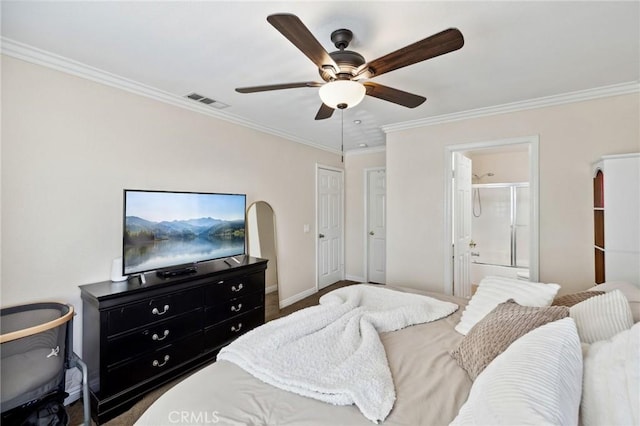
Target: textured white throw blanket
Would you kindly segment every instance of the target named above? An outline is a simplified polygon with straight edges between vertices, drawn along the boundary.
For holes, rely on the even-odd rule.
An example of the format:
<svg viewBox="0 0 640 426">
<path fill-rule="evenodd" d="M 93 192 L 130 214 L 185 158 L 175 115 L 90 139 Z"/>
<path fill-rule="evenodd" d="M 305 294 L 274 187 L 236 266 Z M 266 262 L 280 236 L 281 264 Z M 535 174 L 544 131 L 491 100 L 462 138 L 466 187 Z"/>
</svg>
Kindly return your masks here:
<svg viewBox="0 0 640 426">
<path fill-rule="evenodd" d="M 337 289 L 321 297 L 320 304 L 270 322 L 245 334 L 220 351 L 217 359 L 233 362 L 260 380 L 282 389 L 337 405 L 355 404 L 366 418 L 376 423 L 385 419 L 391 410 L 395 400 L 395 390 L 385 351 L 378 333 L 398 330 L 411 325 L 433 321 L 448 316 L 457 310 L 458 305 L 419 295 L 361 284 Z"/>
</svg>

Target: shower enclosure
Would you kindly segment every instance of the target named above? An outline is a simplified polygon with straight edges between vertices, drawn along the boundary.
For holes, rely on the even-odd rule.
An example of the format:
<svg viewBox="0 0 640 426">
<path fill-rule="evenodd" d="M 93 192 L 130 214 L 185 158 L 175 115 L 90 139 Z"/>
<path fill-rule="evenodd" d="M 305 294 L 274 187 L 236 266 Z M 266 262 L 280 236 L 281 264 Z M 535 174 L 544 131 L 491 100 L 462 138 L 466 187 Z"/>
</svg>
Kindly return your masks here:
<svg viewBox="0 0 640 426">
<path fill-rule="evenodd" d="M 529 254 L 529 183 L 493 183 L 489 184 L 472 184 L 473 215 L 472 219 L 471 282 L 477 285 L 484 276 L 493 275 L 506 276 L 528 280 Z"/>
</svg>

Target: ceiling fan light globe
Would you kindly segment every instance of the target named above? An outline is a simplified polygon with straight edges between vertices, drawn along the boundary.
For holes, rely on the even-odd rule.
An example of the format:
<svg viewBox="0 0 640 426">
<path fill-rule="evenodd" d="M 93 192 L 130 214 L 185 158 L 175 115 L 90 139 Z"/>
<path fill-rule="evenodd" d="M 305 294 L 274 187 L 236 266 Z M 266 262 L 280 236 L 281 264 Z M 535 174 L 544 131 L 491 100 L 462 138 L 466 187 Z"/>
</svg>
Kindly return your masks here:
<svg viewBox="0 0 640 426">
<path fill-rule="evenodd" d="M 354 81 L 346 80 L 338 80 L 324 84 L 319 90 L 319 96 L 324 104 L 334 109 L 339 108 L 339 105 L 346 104 L 346 108 L 351 108 L 359 104 L 365 96 L 366 90 L 362 84 Z"/>
</svg>

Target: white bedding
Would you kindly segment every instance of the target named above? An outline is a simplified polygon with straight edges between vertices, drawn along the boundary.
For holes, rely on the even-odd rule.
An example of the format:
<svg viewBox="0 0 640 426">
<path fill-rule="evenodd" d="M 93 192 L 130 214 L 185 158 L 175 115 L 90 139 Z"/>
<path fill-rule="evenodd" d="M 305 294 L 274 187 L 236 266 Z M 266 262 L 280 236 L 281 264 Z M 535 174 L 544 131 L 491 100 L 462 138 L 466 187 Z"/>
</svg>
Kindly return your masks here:
<svg viewBox="0 0 640 426">
<path fill-rule="evenodd" d="M 401 292 L 363 284 L 349 286 L 334 291 L 320 298 L 320 304 L 268 323 L 240 337 L 219 353 L 218 360 L 230 361 L 264 382 L 291 392 L 336 405 L 356 405 L 365 417 L 374 422 L 383 421 L 392 409 L 395 399 L 395 390 L 385 351 L 378 333 L 399 330 L 412 325 L 434 321 L 449 315 L 458 309 L 458 305 L 422 295 Z"/>
<path fill-rule="evenodd" d="M 599 341 L 588 346 L 585 351 L 583 396 L 581 407 L 582 425 L 587 426 L 594 426 L 607 424 L 618 425 L 640 425 L 640 323 L 636 323 L 633 327 L 618 334 L 608 340 Z"/>
<path fill-rule="evenodd" d="M 338 424 L 345 426 L 372 425 L 354 405 L 336 406 L 280 389 L 260 381 L 236 365 L 227 361 L 217 361 L 179 383 L 159 398 L 143 415 L 136 424 L 147 426 L 178 425 L 263 425 L 294 426 Z M 461 308 L 452 314 L 440 320 L 408 327 L 394 332 L 383 332 L 380 336 L 387 356 L 396 394 L 396 401 L 384 424 L 389 426 L 446 425 L 452 421 L 467 398 L 472 383 L 465 372 L 450 355 L 449 351 L 460 343 L 463 336 L 453 330 L 459 321 Z M 416 293 L 423 294 L 465 307 L 466 299 L 410 290 Z"/>
<path fill-rule="evenodd" d="M 514 417 L 498 416 L 506 424 L 518 423 L 537 422 L 537 417 L 507 402 L 522 394 L 534 413 L 543 414 L 558 409 L 575 414 L 577 410 L 576 402 L 582 393 L 581 413 L 583 424 L 639 424 L 640 416 L 637 402 L 640 394 L 639 324 L 607 340 L 594 342 L 584 354 L 584 382 L 569 391 L 558 385 L 537 394 L 540 398 L 530 398 L 522 386 L 525 375 L 531 379 L 531 389 L 542 389 L 544 373 L 551 378 L 563 376 L 552 371 L 533 372 L 529 370 L 536 363 L 526 359 L 530 354 L 528 341 L 547 332 L 562 344 L 566 339 L 553 326 L 568 322 L 575 328 L 573 320 L 568 318 L 530 332 L 514 343 L 480 374 L 474 386 L 464 370 L 449 353 L 461 343 L 463 336 L 454 329 L 458 324 L 467 300 L 445 295 L 393 288 L 400 291 L 423 294 L 460 305 L 461 309 L 442 319 L 380 334 L 380 340 L 384 348 L 395 388 L 396 400 L 384 424 L 389 426 L 446 425 L 452 423 L 469 397 L 469 408 L 487 412 L 487 403 L 472 403 L 471 393 L 482 398 L 489 394 L 482 390 L 482 382 L 492 382 L 498 377 L 505 381 L 497 388 L 492 383 L 489 389 L 503 392 L 493 401 L 504 405 Z M 185 379 L 163 395 L 142 415 L 136 424 L 153 426 L 170 425 L 243 425 L 316 426 L 332 424 L 355 426 L 372 424 L 355 405 L 333 405 L 272 386 L 254 377 L 235 364 L 221 359 Z M 558 351 L 562 345 L 535 351 L 553 357 L 541 363 L 543 369 L 549 368 L 553 361 L 567 360 Z M 505 359 L 508 374 L 479 380 L 486 371 L 500 371 Z M 323 372 L 322 360 L 309 361 L 310 367 Z M 467 419 L 472 423 L 478 421 L 474 416 L 465 415 L 457 420 Z M 510 370 L 524 368 L 526 373 L 513 374 Z M 295 362 L 305 362 L 306 358 L 293 358 Z M 514 392 L 503 390 L 515 385 Z"/>
</svg>

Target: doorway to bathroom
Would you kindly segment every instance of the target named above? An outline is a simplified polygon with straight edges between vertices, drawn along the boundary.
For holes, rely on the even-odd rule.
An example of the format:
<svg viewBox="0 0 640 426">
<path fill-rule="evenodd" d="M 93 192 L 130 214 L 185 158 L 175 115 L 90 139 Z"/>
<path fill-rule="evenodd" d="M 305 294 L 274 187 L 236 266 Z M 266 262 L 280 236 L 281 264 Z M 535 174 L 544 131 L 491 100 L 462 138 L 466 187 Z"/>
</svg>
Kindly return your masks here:
<svg viewBox="0 0 640 426">
<path fill-rule="evenodd" d="M 538 137 L 521 138 L 450 146 L 446 149 L 447 163 L 451 165 L 446 171 L 446 229 L 450 229 L 445 238 L 445 291 L 463 297 L 471 297 L 472 289 L 486 276 L 495 275 L 534 281 L 538 281 Z"/>
</svg>

